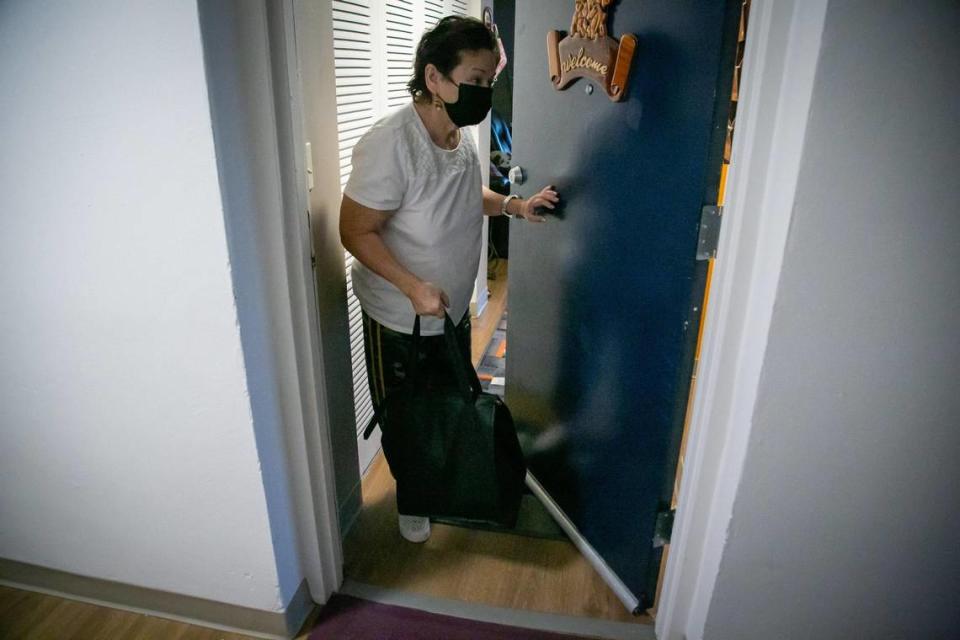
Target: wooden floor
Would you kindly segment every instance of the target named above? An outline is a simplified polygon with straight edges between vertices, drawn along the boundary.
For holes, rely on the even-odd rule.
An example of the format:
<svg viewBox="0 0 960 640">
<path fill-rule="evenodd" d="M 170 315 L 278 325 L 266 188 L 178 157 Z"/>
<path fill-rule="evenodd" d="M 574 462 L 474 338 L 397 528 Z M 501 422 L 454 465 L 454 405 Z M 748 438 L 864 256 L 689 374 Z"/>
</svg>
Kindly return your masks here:
<svg viewBox="0 0 960 640">
<path fill-rule="evenodd" d="M 6 640 L 256 640 L 250 636 L 222 631 L 137 613 L 100 606 L 38 593 L 0 586 L 0 638 Z M 308 619 L 296 640 L 305 640 L 316 619 L 318 608 Z"/>
<path fill-rule="evenodd" d="M 386 588 L 485 605 L 626 622 L 651 623 L 650 617 L 635 617 L 629 614 L 613 593 L 570 542 L 534 538 L 434 524 L 431 538 L 424 544 L 407 543 L 398 533 L 394 482 L 384 458 L 379 453 L 363 482 L 363 511 L 345 541 L 345 576 L 355 581 Z"/>
<path fill-rule="evenodd" d="M 488 282 L 489 296 L 486 307 L 481 315 L 472 319 L 472 329 L 471 344 L 472 360 L 474 367 L 478 366 L 486 348 L 494 333 L 506 308 L 508 289 L 508 260 L 500 259 L 488 270 Z"/>
</svg>

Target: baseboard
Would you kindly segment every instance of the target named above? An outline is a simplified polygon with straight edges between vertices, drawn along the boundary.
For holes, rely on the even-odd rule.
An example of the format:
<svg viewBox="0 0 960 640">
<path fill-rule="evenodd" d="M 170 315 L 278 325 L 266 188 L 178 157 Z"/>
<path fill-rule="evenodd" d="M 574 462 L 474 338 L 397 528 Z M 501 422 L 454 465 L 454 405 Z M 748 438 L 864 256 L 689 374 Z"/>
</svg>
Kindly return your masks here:
<svg viewBox="0 0 960 640">
<path fill-rule="evenodd" d="M 12 560 L 0 558 L 0 584 L 14 588 L 37 592 L 96 605 L 160 617 L 230 632 L 277 640 L 286 640 L 295 636 L 314 607 L 306 581 L 302 582 L 285 610 L 277 612 L 260 610 L 96 578 L 83 576 Z"/>
<path fill-rule="evenodd" d="M 356 521 L 362 509 L 362 477 L 356 484 L 350 492 L 342 505 L 340 505 L 338 516 L 340 525 L 341 541 L 345 540 L 349 532 Z"/>
</svg>

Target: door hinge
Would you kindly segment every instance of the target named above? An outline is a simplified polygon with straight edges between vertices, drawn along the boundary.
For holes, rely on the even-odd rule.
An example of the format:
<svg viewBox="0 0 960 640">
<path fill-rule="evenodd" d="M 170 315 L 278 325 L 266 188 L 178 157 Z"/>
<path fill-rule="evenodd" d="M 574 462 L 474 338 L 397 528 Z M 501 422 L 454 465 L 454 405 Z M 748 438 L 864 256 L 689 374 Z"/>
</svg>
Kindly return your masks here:
<svg viewBox="0 0 960 640">
<path fill-rule="evenodd" d="M 718 205 L 706 205 L 702 207 L 696 259 L 700 261 L 708 260 L 716 257 L 719 235 L 722 219 L 723 207 Z"/>
<path fill-rule="evenodd" d="M 670 509 L 657 512 L 653 539 L 653 548 L 660 548 L 670 543 L 675 513 L 675 509 Z"/>
</svg>

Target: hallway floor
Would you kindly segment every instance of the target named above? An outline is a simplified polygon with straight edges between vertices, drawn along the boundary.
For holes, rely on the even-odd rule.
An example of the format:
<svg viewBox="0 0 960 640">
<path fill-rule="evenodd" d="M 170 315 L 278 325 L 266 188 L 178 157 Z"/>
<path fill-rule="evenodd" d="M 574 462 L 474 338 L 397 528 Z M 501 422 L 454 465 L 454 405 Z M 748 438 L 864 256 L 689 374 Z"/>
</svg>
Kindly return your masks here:
<svg viewBox="0 0 960 640">
<path fill-rule="evenodd" d="M 9 640 L 256 640 L 251 636 L 228 632 L 130 611 L 111 608 L 34 592 L 0 586 L 0 639 Z M 306 640 L 319 612 L 317 608 L 310 616 L 295 640 Z"/>
<path fill-rule="evenodd" d="M 345 542 L 345 576 L 354 581 L 383 588 L 498 607 L 650 625 L 650 617 L 633 617 L 572 544 L 566 540 L 551 540 L 434 524 L 432 538 L 422 545 L 407 543 L 398 534 L 394 481 L 381 451 L 370 466 L 362 485 L 364 507 Z M 507 260 L 499 260 L 491 271 L 492 276 L 488 282 L 490 296 L 484 313 L 473 321 L 472 360 L 477 366 L 507 306 Z"/>
<path fill-rule="evenodd" d="M 409 543 L 398 536 L 395 485 L 382 453 L 377 456 L 363 482 L 364 508 L 344 543 L 345 576 L 353 581 L 389 589 L 498 607 L 650 625 L 653 621 L 647 616 L 635 617 L 628 613 L 615 595 L 571 543 L 565 540 L 547 540 L 510 534 L 434 524 L 431 538 L 424 544 Z"/>
<path fill-rule="evenodd" d="M 488 276 L 488 288 L 489 294 L 486 306 L 482 314 L 472 319 L 471 350 L 472 361 L 474 368 L 478 366 L 490 341 L 493 336 L 506 309 L 508 293 L 508 261 L 504 259 L 498 259 L 489 267 Z"/>
</svg>

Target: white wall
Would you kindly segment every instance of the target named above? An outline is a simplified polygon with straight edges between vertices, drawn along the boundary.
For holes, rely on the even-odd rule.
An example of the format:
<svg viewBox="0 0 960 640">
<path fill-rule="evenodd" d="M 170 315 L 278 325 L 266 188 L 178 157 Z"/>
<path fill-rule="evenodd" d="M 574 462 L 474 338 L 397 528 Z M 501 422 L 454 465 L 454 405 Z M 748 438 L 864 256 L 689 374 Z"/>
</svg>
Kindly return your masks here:
<svg viewBox="0 0 960 640">
<path fill-rule="evenodd" d="M 195 2 L 116 2 L 0 2 L 0 229 L 0 557 L 80 574 L 267 610 L 279 609 L 281 598 L 235 309 Z"/>
<path fill-rule="evenodd" d="M 753 420 L 750 443 L 704 634 L 709 639 L 955 638 L 960 622 L 960 546 L 959 395 L 960 328 L 960 184 L 957 173 L 960 55 L 960 6 L 953 2 L 906 3 L 843 0 L 829 3 L 797 192 Z"/>
</svg>

